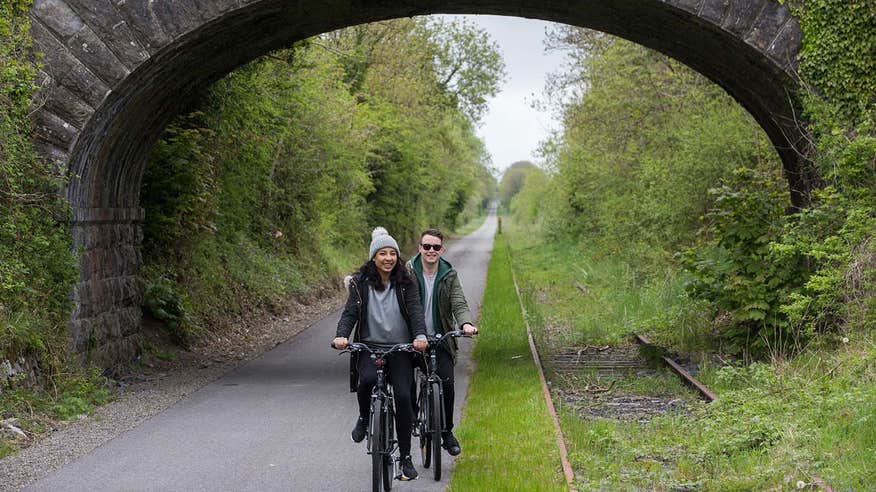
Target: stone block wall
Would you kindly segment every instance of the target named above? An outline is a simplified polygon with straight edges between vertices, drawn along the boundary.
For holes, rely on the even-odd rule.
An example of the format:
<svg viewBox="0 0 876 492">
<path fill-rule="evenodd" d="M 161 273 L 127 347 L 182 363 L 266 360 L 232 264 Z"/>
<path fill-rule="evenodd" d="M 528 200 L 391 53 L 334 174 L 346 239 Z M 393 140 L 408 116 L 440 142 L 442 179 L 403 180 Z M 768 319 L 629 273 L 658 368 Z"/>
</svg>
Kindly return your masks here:
<svg viewBox="0 0 876 492">
<path fill-rule="evenodd" d="M 130 360 L 138 353 L 141 339 L 140 330 L 142 295 L 142 285 L 138 274 L 141 261 L 142 224 L 144 217 L 144 210 L 140 208 L 73 208 L 72 234 L 79 253 L 80 280 L 75 286 L 73 294 L 75 309 L 71 320 L 72 350 L 101 365 L 108 366 L 116 362 Z"/>
</svg>

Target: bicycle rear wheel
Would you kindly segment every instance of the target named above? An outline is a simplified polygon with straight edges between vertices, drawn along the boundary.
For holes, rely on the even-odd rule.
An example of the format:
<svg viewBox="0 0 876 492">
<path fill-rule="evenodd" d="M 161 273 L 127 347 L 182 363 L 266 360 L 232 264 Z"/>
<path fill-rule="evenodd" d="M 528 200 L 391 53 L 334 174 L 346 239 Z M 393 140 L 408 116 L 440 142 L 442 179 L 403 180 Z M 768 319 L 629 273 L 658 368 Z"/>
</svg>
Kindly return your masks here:
<svg viewBox="0 0 876 492">
<path fill-rule="evenodd" d="M 383 458 L 382 462 L 383 470 L 382 474 L 383 488 L 385 492 L 389 492 L 392 488 L 394 477 L 393 457 L 391 453 L 394 435 L 394 408 L 391 400 L 386 403 L 384 408 L 383 417 L 384 424 L 383 427 L 384 431 L 383 436 Z"/>
<path fill-rule="evenodd" d="M 382 415 L 384 411 L 383 406 L 383 402 L 379 399 L 373 399 L 369 426 L 370 448 L 372 462 L 372 492 L 381 492 L 382 481 L 384 448 L 384 439 L 385 429 L 383 429 L 383 422 Z"/>
<path fill-rule="evenodd" d="M 431 447 L 430 445 L 433 464 L 433 475 L 435 481 L 440 481 L 441 477 L 441 434 L 442 424 L 441 420 L 442 410 L 442 406 L 440 386 L 441 383 L 431 383 L 431 392 L 429 405 L 431 409 L 430 433 Z"/>
</svg>

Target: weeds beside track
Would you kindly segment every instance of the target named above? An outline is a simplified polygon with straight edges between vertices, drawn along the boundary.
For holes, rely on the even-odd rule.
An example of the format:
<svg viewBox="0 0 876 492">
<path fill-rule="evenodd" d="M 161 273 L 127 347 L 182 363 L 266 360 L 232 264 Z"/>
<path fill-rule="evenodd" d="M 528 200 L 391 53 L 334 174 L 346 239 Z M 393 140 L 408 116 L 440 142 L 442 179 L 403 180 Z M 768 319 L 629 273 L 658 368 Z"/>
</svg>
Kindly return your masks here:
<svg viewBox="0 0 876 492">
<path fill-rule="evenodd" d="M 567 489 L 563 475 L 553 427 L 542 392 L 537 369 L 531 357 L 526 331 L 513 283 L 508 247 L 502 235 L 497 235 L 491 260 L 479 327 L 480 331 L 474 350 L 476 364 L 462 421 L 455 431 L 463 446 L 463 454 L 458 458 L 450 487 L 452 491 L 485 490 L 497 491 L 504 490 L 560 491 Z"/>
</svg>

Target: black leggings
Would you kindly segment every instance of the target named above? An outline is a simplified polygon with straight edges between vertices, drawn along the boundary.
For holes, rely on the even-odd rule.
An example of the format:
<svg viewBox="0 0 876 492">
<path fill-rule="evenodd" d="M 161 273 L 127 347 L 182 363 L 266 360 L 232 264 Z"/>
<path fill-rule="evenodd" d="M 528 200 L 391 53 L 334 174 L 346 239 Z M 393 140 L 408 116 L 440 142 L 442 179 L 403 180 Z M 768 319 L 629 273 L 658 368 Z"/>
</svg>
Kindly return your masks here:
<svg viewBox="0 0 876 492">
<path fill-rule="evenodd" d="M 400 455 L 405 456 L 410 455 L 411 443 L 411 432 L 413 416 L 413 407 L 411 389 L 413 385 L 413 369 L 412 354 L 403 352 L 389 354 L 386 361 L 388 370 L 384 373 L 390 375 L 388 382 L 392 385 L 394 394 L 396 423 L 396 432 Z M 371 392 L 377 381 L 377 374 L 374 362 L 368 355 L 360 354 L 358 362 L 359 382 L 357 392 L 360 416 L 367 422 L 370 411 Z"/>
</svg>

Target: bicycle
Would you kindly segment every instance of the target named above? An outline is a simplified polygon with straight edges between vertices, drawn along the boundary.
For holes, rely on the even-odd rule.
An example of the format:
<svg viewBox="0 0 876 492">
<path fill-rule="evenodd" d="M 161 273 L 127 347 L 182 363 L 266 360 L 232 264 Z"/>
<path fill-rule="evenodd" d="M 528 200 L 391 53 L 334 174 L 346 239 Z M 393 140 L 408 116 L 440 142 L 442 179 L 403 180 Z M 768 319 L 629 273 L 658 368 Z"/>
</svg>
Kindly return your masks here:
<svg viewBox="0 0 876 492">
<path fill-rule="evenodd" d="M 462 330 L 455 330 L 446 333 L 428 337 L 429 343 L 426 355 L 428 374 L 423 373 L 419 367 L 415 369 L 415 379 L 419 388 L 417 399 L 417 415 L 413 427 L 419 439 L 422 463 L 424 468 L 433 468 L 433 476 L 435 481 L 441 481 L 441 438 L 447 427 L 443 401 L 443 383 L 437 372 L 437 351 L 440 344 L 445 343 L 452 338 L 466 336 Z"/>
<path fill-rule="evenodd" d="M 362 343 L 352 342 L 341 353 L 365 352 L 374 360 L 377 374 L 377 381 L 372 391 L 367 440 L 367 452 L 372 458 L 372 492 L 378 492 L 382 488 L 387 492 L 392 489 L 392 482 L 396 477 L 395 468 L 398 458 L 392 455 L 396 453 L 398 444 L 395 438 L 395 412 L 392 386 L 387 384 L 384 369 L 387 355 L 396 352 L 415 352 L 411 343 L 397 344 L 389 348 L 371 347 Z"/>
</svg>

